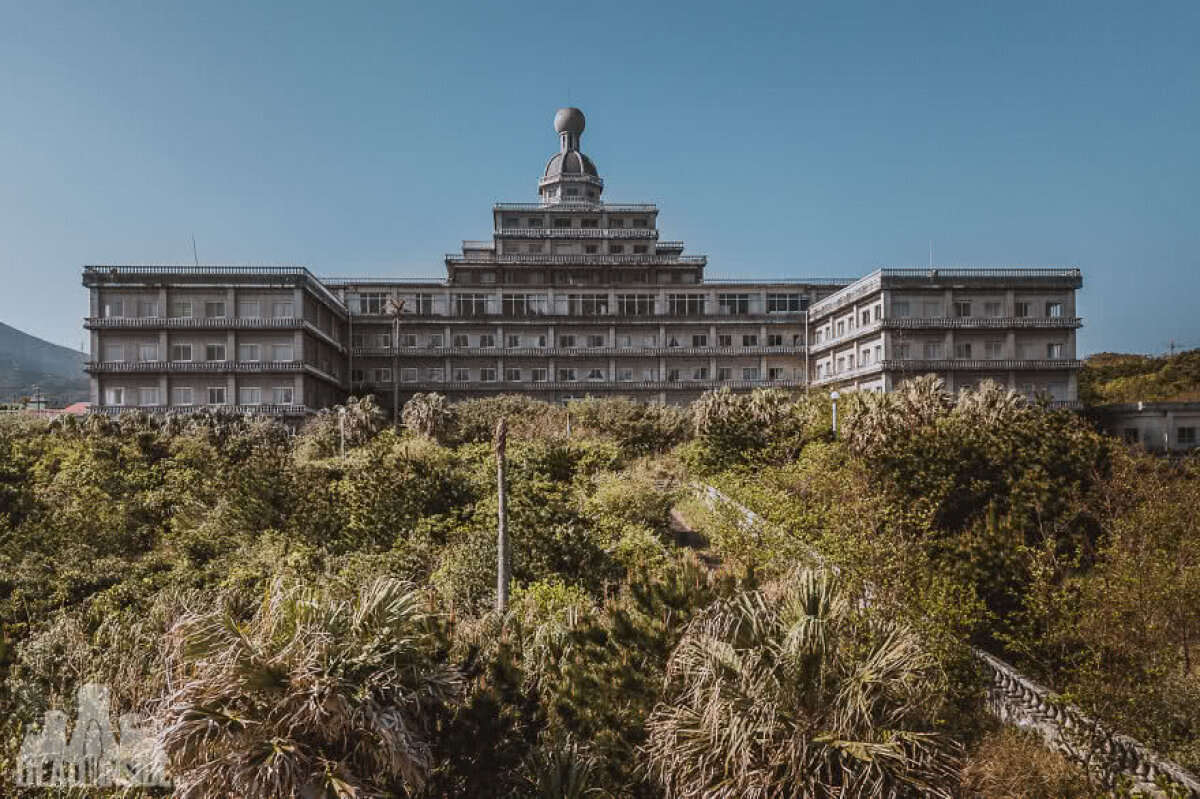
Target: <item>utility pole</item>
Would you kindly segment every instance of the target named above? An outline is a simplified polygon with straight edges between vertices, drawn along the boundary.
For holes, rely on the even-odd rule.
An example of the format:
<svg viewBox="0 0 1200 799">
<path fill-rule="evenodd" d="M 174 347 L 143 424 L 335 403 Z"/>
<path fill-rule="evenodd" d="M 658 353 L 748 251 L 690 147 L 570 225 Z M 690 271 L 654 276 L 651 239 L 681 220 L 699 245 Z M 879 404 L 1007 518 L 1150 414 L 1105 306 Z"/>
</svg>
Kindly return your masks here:
<svg viewBox="0 0 1200 799">
<path fill-rule="evenodd" d="M 399 396 L 400 391 L 399 356 L 398 346 L 399 342 L 400 320 L 405 304 L 403 299 L 393 297 L 388 304 L 388 313 L 393 319 L 391 343 L 393 355 L 392 375 L 393 387 L 393 413 L 394 427 L 396 434 L 400 432 L 401 419 L 400 415 Z"/>
<path fill-rule="evenodd" d="M 503 614 L 506 610 L 509 596 L 509 586 L 511 574 L 511 545 L 509 540 L 507 522 L 506 459 L 507 427 L 506 419 L 502 417 L 496 427 L 494 437 L 494 448 L 496 460 L 498 499 L 497 572 L 497 585 L 496 610 Z"/>
</svg>

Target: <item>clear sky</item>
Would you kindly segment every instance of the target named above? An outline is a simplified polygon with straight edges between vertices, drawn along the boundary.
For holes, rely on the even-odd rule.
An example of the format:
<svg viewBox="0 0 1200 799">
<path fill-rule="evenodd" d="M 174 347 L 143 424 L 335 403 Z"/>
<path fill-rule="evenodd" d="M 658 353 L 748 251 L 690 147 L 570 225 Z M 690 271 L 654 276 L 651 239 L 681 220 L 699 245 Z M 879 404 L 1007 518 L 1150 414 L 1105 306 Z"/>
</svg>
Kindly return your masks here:
<svg viewBox="0 0 1200 799">
<path fill-rule="evenodd" d="M 710 276 L 859 276 L 879 266 L 920 266 L 932 259 L 941 266 L 1079 266 L 1083 271 L 1081 350 L 1164 351 L 1171 341 L 1200 347 L 1200 1 L 1182 2 L 700 2 L 248 2 L 159 0 L 87 2 L 0 0 L 0 321 L 78 348 L 87 304 L 79 273 L 83 263 L 190 263 L 194 233 L 201 263 L 294 263 L 324 275 L 442 275 L 442 254 L 490 233 L 490 202 L 534 200 L 538 174 L 558 144 L 550 123 L 555 109 L 570 101 L 588 114 L 583 146 L 606 180 L 608 200 L 659 202 L 662 234 L 710 257 Z"/>
</svg>

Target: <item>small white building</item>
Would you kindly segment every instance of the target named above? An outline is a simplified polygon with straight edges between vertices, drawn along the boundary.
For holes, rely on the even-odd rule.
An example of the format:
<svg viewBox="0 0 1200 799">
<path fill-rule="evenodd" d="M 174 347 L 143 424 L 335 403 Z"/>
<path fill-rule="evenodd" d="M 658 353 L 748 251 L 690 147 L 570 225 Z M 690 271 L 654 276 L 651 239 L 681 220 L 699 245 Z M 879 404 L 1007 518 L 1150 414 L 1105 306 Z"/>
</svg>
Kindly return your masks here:
<svg viewBox="0 0 1200 799">
<path fill-rule="evenodd" d="M 1096 414 L 1104 430 L 1130 444 L 1141 444 L 1151 449 L 1173 451 L 1188 451 L 1197 447 L 1200 428 L 1200 402 L 1145 402 L 1110 404 L 1096 408 Z"/>
</svg>

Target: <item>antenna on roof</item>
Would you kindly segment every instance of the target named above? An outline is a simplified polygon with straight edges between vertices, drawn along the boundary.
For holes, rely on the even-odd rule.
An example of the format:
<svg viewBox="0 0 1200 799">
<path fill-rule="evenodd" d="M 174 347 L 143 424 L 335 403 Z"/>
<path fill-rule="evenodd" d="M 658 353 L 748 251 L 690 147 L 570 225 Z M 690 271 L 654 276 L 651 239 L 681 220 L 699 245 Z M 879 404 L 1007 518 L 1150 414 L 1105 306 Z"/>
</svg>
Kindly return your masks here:
<svg viewBox="0 0 1200 799">
<path fill-rule="evenodd" d="M 932 269 L 933 267 L 933 252 L 932 239 L 929 242 L 929 268 Z"/>
<path fill-rule="evenodd" d="M 196 246 L 196 242 L 194 234 L 192 234 L 192 242 L 193 248 L 194 262 L 197 267 L 199 266 L 197 250 Z"/>
</svg>

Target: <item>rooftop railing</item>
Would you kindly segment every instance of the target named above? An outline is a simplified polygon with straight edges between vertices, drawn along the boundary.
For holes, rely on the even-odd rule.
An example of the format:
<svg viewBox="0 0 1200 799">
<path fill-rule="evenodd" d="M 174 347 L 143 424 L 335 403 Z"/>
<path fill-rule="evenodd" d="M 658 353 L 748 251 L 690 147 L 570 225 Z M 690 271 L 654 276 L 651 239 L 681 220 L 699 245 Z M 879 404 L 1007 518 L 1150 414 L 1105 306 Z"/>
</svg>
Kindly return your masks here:
<svg viewBox="0 0 1200 799">
<path fill-rule="evenodd" d="M 446 253 L 445 258 L 447 263 L 468 263 L 485 265 L 498 264 L 537 264 L 541 265 L 574 264 L 619 265 L 624 264 L 669 266 L 674 265 L 703 265 L 707 263 L 707 256 L 678 256 L 664 257 L 656 254 L 634 255 L 590 254 L 583 255 L 553 254 L 468 255 L 456 253 Z"/>
<path fill-rule="evenodd" d="M 657 213 L 657 206 L 653 204 L 613 204 L 598 202 L 591 202 L 581 198 L 564 198 L 561 202 L 552 204 L 534 203 L 493 203 L 493 210 L 510 211 L 546 211 L 558 206 L 564 206 L 575 205 L 592 207 L 599 212 L 615 212 L 619 213 L 632 212 L 638 212 Z"/>
<path fill-rule="evenodd" d="M 540 228 L 520 227 L 501 227 L 494 230 L 496 236 L 504 238 L 577 238 L 581 239 L 600 238 L 642 239 L 652 240 L 658 238 L 659 231 L 651 228 L 564 228 L 544 227 Z M 468 243 L 464 242 L 464 250 Z M 681 248 L 683 242 L 679 242 Z"/>
</svg>

